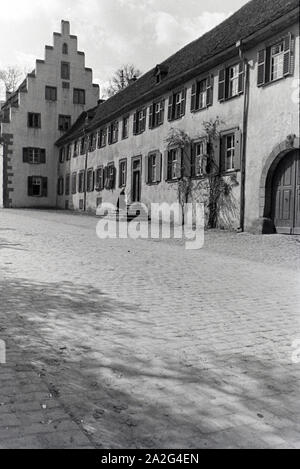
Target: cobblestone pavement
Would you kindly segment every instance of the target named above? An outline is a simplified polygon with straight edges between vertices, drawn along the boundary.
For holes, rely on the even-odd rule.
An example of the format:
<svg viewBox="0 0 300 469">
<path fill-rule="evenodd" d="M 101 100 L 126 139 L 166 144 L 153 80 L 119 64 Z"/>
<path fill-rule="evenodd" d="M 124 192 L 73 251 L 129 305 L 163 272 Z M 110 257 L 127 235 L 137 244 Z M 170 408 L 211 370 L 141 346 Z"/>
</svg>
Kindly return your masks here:
<svg viewBox="0 0 300 469">
<path fill-rule="evenodd" d="M 46 211 L 0 211 L 0 338 L 7 344 L 7 365 L 0 365 L 0 448 L 38 447 L 113 448 L 300 448 L 300 415 L 299 394 L 300 364 L 293 363 L 293 342 L 300 338 L 299 237 L 240 235 L 214 232 L 207 234 L 205 248 L 199 251 L 186 251 L 180 242 L 168 241 L 99 240 L 95 235 L 96 218 Z"/>
</svg>

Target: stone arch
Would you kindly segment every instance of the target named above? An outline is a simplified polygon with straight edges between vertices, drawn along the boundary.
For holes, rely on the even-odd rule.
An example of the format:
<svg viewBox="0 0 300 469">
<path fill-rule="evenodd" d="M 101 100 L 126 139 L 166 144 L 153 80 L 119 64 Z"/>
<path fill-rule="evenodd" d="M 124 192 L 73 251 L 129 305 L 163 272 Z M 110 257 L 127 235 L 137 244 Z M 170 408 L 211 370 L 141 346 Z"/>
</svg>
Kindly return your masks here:
<svg viewBox="0 0 300 469">
<path fill-rule="evenodd" d="M 267 233 L 274 232 L 274 227 L 272 219 L 272 182 L 275 171 L 279 163 L 284 156 L 290 152 L 300 147 L 300 138 L 295 135 L 289 135 L 287 139 L 275 147 L 269 156 L 264 166 L 261 177 L 260 186 L 260 211 L 259 215 L 262 223 L 262 232 Z"/>
</svg>

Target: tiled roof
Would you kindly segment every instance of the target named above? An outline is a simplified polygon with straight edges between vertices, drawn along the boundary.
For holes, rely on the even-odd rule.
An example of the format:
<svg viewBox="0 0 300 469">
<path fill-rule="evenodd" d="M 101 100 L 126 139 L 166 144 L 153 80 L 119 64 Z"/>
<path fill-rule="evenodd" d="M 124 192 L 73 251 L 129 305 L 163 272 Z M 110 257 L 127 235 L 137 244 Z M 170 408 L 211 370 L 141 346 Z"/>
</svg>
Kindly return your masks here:
<svg viewBox="0 0 300 469">
<path fill-rule="evenodd" d="M 163 68 L 168 68 L 168 74 L 162 85 L 166 86 L 168 82 L 172 83 L 176 77 L 189 70 L 204 63 L 211 58 L 235 45 L 241 39 L 245 39 L 259 30 L 271 23 L 275 21 L 299 6 L 299 0 L 252 0 L 222 23 L 198 39 L 189 44 L 167 59 L 162 64 Z M 148 92 L 155 87 L 158 91 L 161 85 L 156 84 L 155 67 L 128 87 L 98 106 L 95 117 L 91 123 L 94 128 L 96 124 L 100 126 L 106 123 L 118 112 L 119 112 Z M 71 128 L 69 132 L 62 137 L 58 142 L 59 144 L 79 130 Z"/>
</svg>

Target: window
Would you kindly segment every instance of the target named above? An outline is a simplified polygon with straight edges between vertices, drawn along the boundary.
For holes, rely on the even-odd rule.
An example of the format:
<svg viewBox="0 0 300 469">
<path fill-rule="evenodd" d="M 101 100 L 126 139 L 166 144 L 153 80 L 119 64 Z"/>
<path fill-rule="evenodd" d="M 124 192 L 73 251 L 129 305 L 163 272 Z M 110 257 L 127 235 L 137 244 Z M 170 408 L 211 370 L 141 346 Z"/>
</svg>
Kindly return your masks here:
<svg viewBox="0 0 300 469">
<path fill-rule="evenodd" d="M 58 179 L 57 188 L 57 192 L 59 196 L 62 196 L 64 193 L 64 179 L 63 177 L 59 177 Z"/>
<path fill-rule="evenodd" d="M 94 173 L 93 168 L 89 168 L 87 172 L 87 192 L 93 192 L 94 190 Z"/>
<path fill-rule="evenodd" d="M 106 128 L 104 129 L 100 129 L 100 130 L 98 134 L 98 148 L 102 148 L 106 146 L 107 140 L 107 130 Z"/>
<path fill-rule="evenodd" d="M 126 187 L 127 181 L 127 160 L 124 159 L 119 162 L 119 188 Z"/>
<path fill-rule="evenodd" d="M 134 115 L 133 134 L 136 135 L 140 134 L 144 132 L 146 128 L 146 115 L 147 111 L 145 107 L 144 109 L 138 110 Z"/>
<path fill-rule="evenodd" d="M 35 164 L 45 164 L 46 162 L 46 151 L 45 149 L 35 148 L 23 148 L 23 161 L 24 163 Z"/>
<path fill-rule="evenodd" d="M 55 87 L 46 86 L 45 91 L 45 99 L 48 101 L 57 101 L 57 88 Z"/>
<path fill-rule="evenodd" d="M 96 150 L 97 139 L 97 135 L 96 133 L 92 133 L 91 135 L 90 133 L 89 140 L 89 151 L 92 152 Z"/>
<path fill-rule="evenodd" d="M 104 170 L 104 179 L 105 179 L 104 183 L 105 189 L 109 190 L 113 190 L 115 188 L 116 182 L 116 169 L 114 163 L 110 163 Z"/>
<path fill-rule="evenodd" d="M 240 170 L 241 152 L 241 148 L 242 136 L 241 132 L 238 128 L 237 130 L 230 132 L 223 133 L 221 137 L 221 172 L 228 172 Z"/>
<path fill-rule="evenodd" d="M 79 172 L 78 183 L 78 191 L 79 193 L 83 193 L 85 189 L 85 171 L 81 171 Z"/>
<path fill-rule="evenodd" d="M 129 116 L 127 116 L 123 118 L 122 135 L 122 139 L 124 139 L 128 138 L 129 134 Z"/>
<path fill-rule="evenodd" d="M 245 63 L 241 62 L 232 66 L 219 70 L 219 94 L 218 98 L 220 102 L 224 101 L 233 97 L 238 96 L 244 92 L 244 64 Z"/>
<path fill-rule="evenodd" d="M 28 113 L 28 127 L 31 128 L 41 128 L 41 114 L 37 113 Z"/>
<path fill-rule="evenodd" d="M 62 54 L 67 55 L 68 55 L 68 44 L 66 43 L 64 43 L 62 47 Z"/>
<path fill-rule="evenodd" d="M 85 105 L 85 90 L 79 89 L 74 89 L 73 94 L 73 102 L 74 104 Z"/>
<path fill-rule="evenodd" d="M 66 161 L 70 161 L 71 157 L 71 146 L 70 143 L 67 147 L 66 152 Z"/>
<path fill-rule="evenodd" d="M 196 82 L 192 85 L 191 104 L 191 113 L 199 110 L 205 109 L 213 104 L 213 75 L 210 75 L 209 77 L 202 80 Z"/>
<path fill-rule="evenodd" d="M 186 89 L 182 89 L 181 91 L 174 93 L 169 97 L 168 112 L 168 120 L 170 121 L 178 119 L 184 116 L 185 115 L 186 101 Z"/>
<path fill-rule="evenodd" d="M 161 153 L 158 151 L 154 152 L 151 152 L 146 158 L 145 168 L 146 174 L 146 183 L 149 184 L 155 184 L 161 181 Z"/>
<path fill-rule="evenodd" d="M 86 151 L 87 142 L 87 138 L 83 137 L 82 136 L 80 143 L 80 155 L 84 155 Z"/>
<path fill-rule="evenodd" d="M 74 172 L 72 174 L 72 194 L 76 194 L 77 192 L 77 174 L 78 173 Z"/>
<path fill-rule="evenodd" d="M 111 123 L 108 129 L 108 144 L 111 144 L 109 145 L 116 143 L 118 140 L 118 131 L 119 125 L 118 121 L 114 121 L 116 122 Z"/>
<path fill-rule="evenodd" d="M 66 62 L 62 62 L 61 65 L 61 78 L 65 80 L 70 80 L 70 63 Z"/>
<path fill-rule="evenodd" d="M 61 147 L 63 148 L 60 148 L 59 153 L 59 161 L 60 163 L 64 163 L 65 159 L 65 147 Z"/>
<path fill-rule="evenodd" d="M 96 170 L 95 181 L 95 188 L 97 192 L 102 191 L 104 187 L 104 181 L 103 176 L 104 178 L 103 170 L 103 166 L 99 166 Z"/>
<path fill-rule="evenodd" d="M 294 64 L 294 53 L 295 41 L 291 34 L 288 34 L 287 36 L 270 45 L 265 49 L 258 51 L 258 72 L 257 85 L 261 86 L 293 74 Z"/>
<path fill-rule="evenodd" d="M 198 142 L 194 142 L 192 149 L 192 172 L 191 170 L 192 177 L 201 177 L 206 175 L 207 173 L 207 139 L 203 139 Z"/>
<path fill-rule="evenodd" d="M 164 118 L 165 100 L 161 100 L 161 101 L 154 103 L 150 106 L 149 113 L 149 128 L 154 128 L 159 126 L 163 124 L 164 120 Z"/>
<path fill-rule="evenodd" d="M 65 180 L 65 195 L 68 196 L 70 195 L 70 174 L 67 174 Z"/>
<path fill-rule="evenodd" d="M 65 89 L 70 89 L 70 83 L 68 82 L 63 81 L 62 84 L 62 88 Z"/>
<path fill-rule="evenodd" d="M 78 156 L 78 141 L 75 141 L 74 143 L 73 152 L 73 156 L 74 158 Z"/>
<path fill-rule="evenodd" d="M 71 126 L 71 116 L 61 115 L 59 115 L 58 125 L 58 129 L 61 131 L 67 131 Z"/>
<path fill-rule="evenodd" d="M 28 178 L 28 196 L 33 197 L 47 197 L 48 178 L 44 177 L 36 176 L 31 176 L 29 177 Z"/>
<path fill-rule="evenodd" d="M 167 168 L 167 179 L 168 181 L 177 180 L 181 178 L 182 172 L 182 149 L 178 148 L 174 148 L 176 149 L 172 149 L 167 152 L 167 162 L 166 160 Z"/>
</svg>

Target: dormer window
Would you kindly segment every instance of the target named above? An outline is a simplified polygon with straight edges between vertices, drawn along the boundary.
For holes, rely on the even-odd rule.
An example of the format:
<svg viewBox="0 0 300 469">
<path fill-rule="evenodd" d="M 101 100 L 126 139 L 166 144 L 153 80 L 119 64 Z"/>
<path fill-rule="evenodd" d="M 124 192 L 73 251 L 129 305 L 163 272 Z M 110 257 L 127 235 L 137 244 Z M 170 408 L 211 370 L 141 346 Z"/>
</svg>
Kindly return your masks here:
<svg viewBox="0 0 300 469">
<path fill-rule="evenodd" d="M 62 52 L 64 55 L 68 55 L 68 44 L 66 43 L 64 43 L 62 47 Z"/>
<path fill-rule="evenodd" d="M 156 82 L 157 84 L 161 83 L 161 82 L 168 74 L 168 67 L 164 65 L 157 65 L 155 69 L 155 73 L 154 74 L 156 78 Z"/>
</svg>

